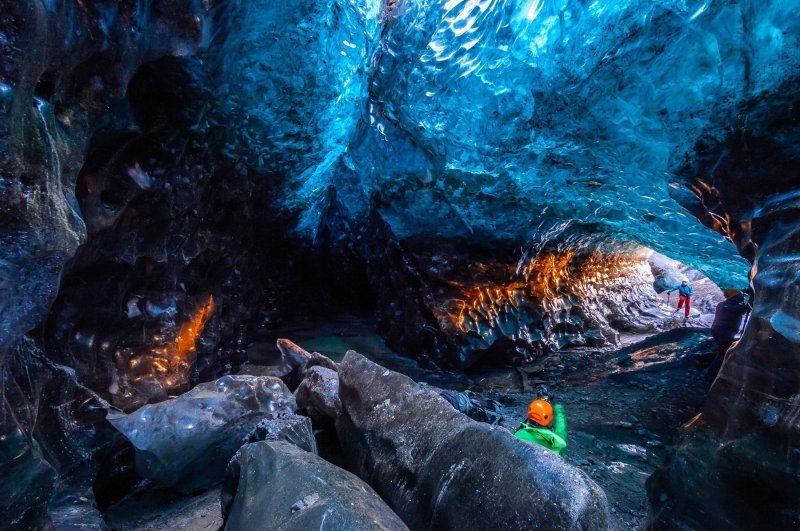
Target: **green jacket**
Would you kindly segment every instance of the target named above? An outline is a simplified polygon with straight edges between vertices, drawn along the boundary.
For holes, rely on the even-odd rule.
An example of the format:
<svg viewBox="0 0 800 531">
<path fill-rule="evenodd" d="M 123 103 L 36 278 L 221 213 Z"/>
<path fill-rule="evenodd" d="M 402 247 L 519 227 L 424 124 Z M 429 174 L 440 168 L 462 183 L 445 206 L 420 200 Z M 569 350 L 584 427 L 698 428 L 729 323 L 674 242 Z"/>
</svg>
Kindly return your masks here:
<svg viewBox="0 0 800 531">
<path fill-rule="evenodd" d="M 549 449 L 555 452 L 559 455 L 563 456 L 567 445 L 567 430 L 566 419 L 563 407 L 558 403 L 554 407 L 554 418 L 552 430 L 548 428 L 534 426 L 524 421 L 518 430 L 515 434 L 516 437 L 526 442 L 539 445 Z"/>
</svg>

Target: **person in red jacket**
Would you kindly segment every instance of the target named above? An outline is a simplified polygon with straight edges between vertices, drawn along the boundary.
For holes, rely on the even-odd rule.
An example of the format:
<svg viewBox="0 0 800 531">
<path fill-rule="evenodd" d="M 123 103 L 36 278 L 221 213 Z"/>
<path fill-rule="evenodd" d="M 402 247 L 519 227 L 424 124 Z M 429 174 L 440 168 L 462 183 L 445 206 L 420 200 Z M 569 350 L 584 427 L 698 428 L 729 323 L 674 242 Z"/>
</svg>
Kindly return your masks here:
<svg viewBox="0 0 800 531">
<path fill-rule="evenodd" d="M 670 289 L 667 293 L 671 293 L 677 290 L 679 294 L 679 299 L 676 312 L 680 310 L 685 304 L 685 320 L 688 320 L 690 313 L 691 296 L 693 295 L 693 289 L 688 283 L 688 281 L 684 279 L 681 284 Z"/>
</svg>

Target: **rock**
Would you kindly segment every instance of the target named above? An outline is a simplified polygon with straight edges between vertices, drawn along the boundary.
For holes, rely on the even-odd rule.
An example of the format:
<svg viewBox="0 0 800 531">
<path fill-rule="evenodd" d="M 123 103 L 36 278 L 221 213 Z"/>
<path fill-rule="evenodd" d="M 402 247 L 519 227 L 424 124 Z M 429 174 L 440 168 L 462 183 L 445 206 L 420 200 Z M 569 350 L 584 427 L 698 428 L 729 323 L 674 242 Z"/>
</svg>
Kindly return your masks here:
<svg viewBox="0 0 800 531">
<path fill-rule="evenodd" d="M 336 425 L 344 451 L 355 472 L 370 483 L 411 528 L 474 529 L 556 528 L 561 529 L 605 529 L 608 525 L 608 506 L 605 494 L 586 474 L 546 449 L 522 442 L 506 430 L 473 421 L 456 411 L 431 388 L 416 385 L 410 378 L 385 369 L 350 350 L 340 365 L 340 397 L 343 408 Z"/>
<path fill-rule="evenodd" d="M 315 504 L 319 499 L 319 494 L 313 493 L 296 502 L 292 506 L 291 510 L 294 512 L 308 508 Z"/>
<path fill-rule="evenodd" d="M 633 428 L 633 424 L 631 422 L 623 421 L 609 421 L 607 422 L 603 422 L 602 425 L 606 426 L 622 428 L 627 429 Z"/>
<path fill-rule="evenodd" d="M 104 511 L 110 506 L 124 498 L 142 479 L 136 471 L 136 456 L 135 449 L 129 440 L 117 431 L 111 442 L 96 458 L 99 464 L 99 468 L 93 482 L 92 488 L 96 495 L 96 503 L 100 511 Z"/>
<path fill-rule="evenodd" d="M 341 403 L 338 395 L 339 383 L 338 374 L 332 370 L 321 366 L 314 366 L 309 369 L 300 385 L 294 393 L 298 409 L 316 422 L 335 422 L 341 410 Z"/>
<path fill-rule="evenodd" d="M 243 375 L 276 377 L 277 378 L 284 379 L 291 371 L 293 367 L 286 365 L 257 365 L 247 362 L 242 364 L 237 374 Z"/>
<path fill-rule="evenodd" d="M 124 531 L 157 531 L 161 530 L 216 531 L 223 524 L 220 501 L 220 486 L 195 496 L 182 495 L 168 488 L 151 488 L 138 491 L 126 497 L 104 513 L 105 520 L 109 528 Z"/>
<path fill-rule="evenodd" d="M 633 364 L 633 360 L 629 354 L 625 354 L 617 358 L 617 364 L 624 367 L 629 366 Z"/>
<path fill-rule="evenodd" d="M 277 346 L 281 354 L 281 358 L 288 366 L 292 367 L 291 371 L 284 379 L 290 389 L 294 391 L 303 379 L 310 368 L 314 366 L 321 366 L 329 369 L 335 372 L 338 371 L 337 364 L 323 355 L 316 352 L 312 353 L 308 352 L 298 345 L 287 339 L 278 339 Z"/>
<path fill-rule="evenodd" d="M 200 385 L 173 400 L 144 406 L 129 415 L 109 415 L 110 422 L 132 442 L 136 450 L 136 466 L 139 474 L 167 486 L 173 486 L 183 492 L 189 492 L 213 485 L 222 480 L 226 464 L 262 418 L 282 412 L 291 413 L 295 411 L 295 399 L 278 378 L 232 375 Z"/>
<path fill-rule="evenodd" d="M 317 446 L 310 419 L 308 417 L 290 413 L 279 413 L 275 417 L 261 420 L 247 437 L 245 442 L 252 443 L 265 440 L 270 441 L 282 440 L 293 444 L 306 451 L 317 454 Z"/>
<path fill-rule="evenodd" d="M 325 356 L 317 352 L 312 352 L 310 358 L 305 367 L 307 371 L 313 367 L 318 366 L 323 367 L 335 372 L 338 372 L 338 366 L 336 362 Z"/>
<path fill-rule="evenodd" d="M 322 530 L 363 529 L 403 530 L 408 528 L 402 522 L 368 485 L 352 474 L 290 444 L 280 441 L 264 441 L 243 446 L 231 462 L 227 471 L 222 496 L 223 513 L 226 530 L 297 530 L 318 529 Z"/>
<path fill-rule="evenodd" d="M 284 361 L 293 367 L 302 367 L 304 368 L 311 358 L 311 354 L 295 343 L 287 339 L 281 338 L 277 340 L 277 346 L 281 354 Z"/>
<path fill-rule="evenodd" d="M 52 529 L 68 531 L 74 530 L 87 531 L 105 531 L 106 529 L 100 512 L 93 501 L 93 495 L 90 483 L 81 481 L 77 482 L 73 481 L 69 477 L 65 477 L 64 483 L 59 485 L 48 507 L 48 522 Z"/>
</svg>

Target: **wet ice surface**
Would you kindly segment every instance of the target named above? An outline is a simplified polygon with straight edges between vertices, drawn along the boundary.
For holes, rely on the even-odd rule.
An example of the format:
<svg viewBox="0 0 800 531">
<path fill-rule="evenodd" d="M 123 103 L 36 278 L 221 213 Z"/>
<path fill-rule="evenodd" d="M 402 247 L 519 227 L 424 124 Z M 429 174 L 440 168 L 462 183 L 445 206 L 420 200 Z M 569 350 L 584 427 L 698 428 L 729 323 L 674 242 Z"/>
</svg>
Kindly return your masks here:
<svg viewBox="0 0 800 531">
<path fill-rule="evenodd" d="M 294 397 L 278 378 L 241 375 L 229 375 L 212 382 L 200 384 L 188 392 L 172 400 L 146 405 L 129 415 L 111 414 L 108 420 L 136 447 L 136 464 L 138 473 L 143 477 L 155 480 L 166 486 L 173 486 L 186 493 L 213 485 L 221 479 L 228 461 L 260 420 L 281 413 L 293 413 L 296 408 Z"/>
<path fill-rule="evenodd" d="M 368 318 L 344 316 L 322 322 L 308 321 L 277 332 L 275 337 L 289 337 L 309 351 L 317 351 L 339 361 L 347 350 L 352 349 L 389 368 L 438 387 L 481 392 L 504 403 L 508 429 L 514 429 L 522 418 L 538 384 L 546 383 L 566 409 L 569 432 L 569 445 L 566 460 L 584 470 L 606 491 L 612 511 L 612 522 L 617 529 L 640 529 L 644 527 L 648 508 L 644 481 L 663 463 L 677 435 L 677 428 L 698 413 L 710 384 L 705 380 L 704 359 L 712 352 L 713 343 L 706 329 L 689 327 L 678 328 L 647 338 L 636 336 L 628 338 L 633 344 L 622 348 L 594 349 L 584 348 L 561 351 L 528 366 L 517 368 L 478 368 L 465 374 L 444 372 L 420 366 L 416 361 L 393 354 L 374 331 Z"/>
</svg>

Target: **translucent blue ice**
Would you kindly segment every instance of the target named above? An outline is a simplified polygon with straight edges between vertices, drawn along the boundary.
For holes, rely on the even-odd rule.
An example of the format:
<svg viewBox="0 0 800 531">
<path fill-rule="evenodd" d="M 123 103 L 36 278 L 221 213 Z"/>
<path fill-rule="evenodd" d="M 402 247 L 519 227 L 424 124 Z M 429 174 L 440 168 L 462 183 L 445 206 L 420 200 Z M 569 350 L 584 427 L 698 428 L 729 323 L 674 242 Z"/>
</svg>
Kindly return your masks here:
<svg viewBox="0 0 800 531">
<path fill-rule="evenodd" d="M 800 71 L 800 2 L 772 0 L 732 2 L 705 0 L 402 0 L 380 18 L 383 29 L 368 68 L 353 68 L 348 56 L 335 65 L 309 65 L 333 87 L 369 85 L 369 97 L 361 89 L 341 93 L 353 103 L 360 97 L 360 114 L 320 111 L 322 116 L 340 121 L 321 125 L 330 137 L 297 150 L 308 151 L 320 161 L 306 168 L 300 191 L 286 199 L 286 206 L 304 211 L 299 230 L 313 231 L 326 186 L 332 184 L 354 218 L 365 214 L 371 194 L 380 193 L 382 212 L 400 237 L 421 234 L 530 244 L 548 228 L 568 220 L 570 229 L 641 243 L 702 270 L 723 286 L 743 284 L 748 266 L 729 241 L 696 221 L 675 199 L 688 197 L 692 149 L 701 134 L 720 133 L 734 124 L 736 104 L 774 89 Z M 379 21 L 371 16 L 363 18 L 364 28 Z M 277 94 L 265 94 L 265 100 L 274 102 Z"/>
<path fill-rule="evenodd" d="M 313 175 L 327 168 L 341 153 L 348 143 L 367 98 L 368 62 L 378 30 L 379 0 L 254 0 L 243 3 L 229 14 L 231 32 L 225 50 L 225 78 L 232 103 L 247 115 L 243 135 L 257 137 L 250 147 L 255 148 L 263 168 L 269 171 L 291 173 L 306 186 L 313 186 Z"/>
</svg>

